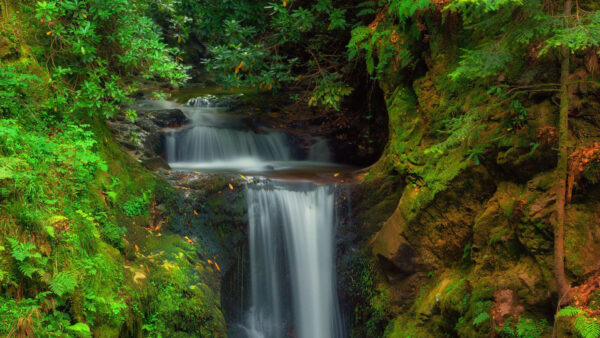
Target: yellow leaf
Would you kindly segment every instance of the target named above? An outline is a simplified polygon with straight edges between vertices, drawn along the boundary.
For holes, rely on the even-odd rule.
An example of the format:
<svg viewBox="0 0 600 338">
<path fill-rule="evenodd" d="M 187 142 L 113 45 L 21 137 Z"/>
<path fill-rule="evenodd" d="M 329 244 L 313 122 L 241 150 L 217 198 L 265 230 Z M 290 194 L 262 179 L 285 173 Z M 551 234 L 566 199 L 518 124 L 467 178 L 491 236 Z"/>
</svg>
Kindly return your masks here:
<svg viewBox="0 0 600 338">
<path fill-rule="evenodd" d="M 286 7 L 287 3 L 287 1 L 285 0 L 283 0 L 283 6 Z"/>
<path fill-rule="evenodd" d="M 233 188 L 232 184 L 229 184 L 229 186 L 230 190 L 234 190 L 234 186 Z"/>
<path fill-rule="evenodd" d="M 87 15 L 84 13 L 81 15 L 85 18 L 87 18 Z"/>
<path fill-rule="evenodd" d="M 339 176 L 339 173 L 336 173 L 332 176 L 336 177 Z"/>
<path fill-rule="evenodd" d="M 178 37 L 177 42 L 180 43 L 181 43 L 181 37 Z"/>
<path fill-rule="evenodd" d="M 193 212 L 197 217 L 198 213 L 196 210 L 193 210 Z"/>
<path fill-rule="evenodd" d="M 48 36 L 52 34 L 52 31 L 49 31 L 45 34 Z"/>
<path fill-rule="evenodd" d="M 238 74 L 240 70 L 241 70 L 243 66 L 243 62 L 239 62 L 241 63 L 237 66 L 236 66 L 235 70 L 235 74 Z"/>
<path fill-rule="evenodd" d="M 138 250 L 139 252 L 139 248 L 137 244 L 135 245 L 134 246 L 137 252 Z"/>
<path fill-rule="evenodd" d="M 216 263 L 218 262 L 214 262 L 214 264 L 218 271 L 220 272 L 221 270 L 218 264 Z"/>
</svg>

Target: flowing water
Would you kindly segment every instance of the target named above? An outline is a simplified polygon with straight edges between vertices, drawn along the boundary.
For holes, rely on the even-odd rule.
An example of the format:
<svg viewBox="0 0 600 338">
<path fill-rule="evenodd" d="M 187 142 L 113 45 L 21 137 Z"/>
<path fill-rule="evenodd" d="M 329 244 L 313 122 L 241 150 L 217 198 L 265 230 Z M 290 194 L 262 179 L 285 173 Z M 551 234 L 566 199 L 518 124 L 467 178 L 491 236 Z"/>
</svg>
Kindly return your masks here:
<svg viewBox="0 0 600 338">
<path fill-rule="evenodd" d="M 334 338 L 343 336 L 343 329 L 336 291 L 334 246 L 335 216 L 334 187 L 330 184 L 319 184 L 302 180 L 290 180 L 289 175 L 286 180 L 257 177 L 246 185 L 249 224 L 250 278 L 250 305 L 245 320 L 237 325 L 242 336 L 257 338 L 297 337 L 302 338 Z M 331 163 L 328 142 L 322 139 L 312 139 L 313 146 L 304 159 L 296 159 L 292 154 L 293 145 L 286 134 L 263 128 L 262 132 L 256 132 L 243 123 L 240 116 L 230 115 L 209 100 L 195 99 L 188 102 L 183 111 L 191 122 L 186 127 L 165 131 L 167 160 L 172 168 L 179 169 L 206 170 L 232 170 L 242 173 L 260 173 L 295 169 L 316 170 L 337 166 Z"/>
<path fill-rule="evenodd" d="M 297 184 L 286 184 L 279 182 L 270 182 L 266 184 L 254 184 L 247 187 L 251 273 L 251 307 L 247 322 L 248 332 L 255 337 L 283 337 L 292 336 L 304 338 L 317 337 L 340 337 L 342 332 L 341 319 L 338 308 L 335 284 L 334 247 L 334 194 L 331 186 L 301 183 Z"/>
</svg>

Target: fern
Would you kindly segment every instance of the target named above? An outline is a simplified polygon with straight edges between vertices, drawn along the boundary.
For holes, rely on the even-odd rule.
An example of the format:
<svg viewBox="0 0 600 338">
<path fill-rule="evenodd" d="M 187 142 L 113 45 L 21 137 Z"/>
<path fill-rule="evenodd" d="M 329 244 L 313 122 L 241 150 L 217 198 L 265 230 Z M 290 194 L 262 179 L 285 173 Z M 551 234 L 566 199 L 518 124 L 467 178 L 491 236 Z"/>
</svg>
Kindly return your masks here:
<svg viewBox="0 0 600 338">
<path fill-rule="evenodd" d="M 567 306 L 567 307 L 561 309 L 557 315 L 556 317 L 558 318 L 563 317 L 574 317 L 585 313 L 582 309 L 571 306 Z"/>
<path fill-rule="evenodd" d="M 556 316 L 557 318 L 564 317 L 575 317 L 574 323 L 573 323 L 575 331 L 584 338 L 596 338 L 600 337 L 600 324 L 596 319 L 588 317 L 586 312 L 582 309 L 575 307 L 571 306 L 567 306 L 559 311 L 559 312 Z"/>
<path fill-rule="evenodd" d="M 473 50 L 463 49 L 461 57 L 457 68 L 448 76 L 453 80 L 465 79 L 470 80 L 483 79 L 497 75 L 512 61 L 512 57 L 505 45 L 498 45 L 493 43 L 491 44 L 484 44 Z"/>
<path fill-rule="evenodd" d="M 430 0 L 393 0 L 390 4 L 389 13 L 396 15 L 402 22 L 410 18 L 419 10 L 428 9 L 431 5 Z"/>
<path fill-rule="evenodd" d="M 22 243 L 12 238 L 8 238 L 8 241 L 11 246 L 11 256 L 20 262 L 24 261 L 28 258 L 41 258 L 41 254 L 35 251 L 36 247 L 34 244 L 26 242 Z"/>
<path fill-rule="evenodd" d="M 584 338 L 596 338 L 600 337 L 600 325 L 595 319 L 586 317 L 585 315 L 581 315 L 575 318 L 574 326 L 575 330 Z"/>
<path fill-rule="evenodd" d="M 66 327 L 67 331 L 74 335 L 78 337 L 91 337 L 91 330 L 89 326 L 87 324 L 83 323 L 76 323 L 76 324 Z"/>
<path fill-rule="evenodd" d="M 358 17 L 375 14 L 376 12 L 374 8 L 377 5 L 372 1 L 366 1 L 357 5 L 358 8 L 362 8 L 357 15 L 357 17 Z"/>
<path fill-rule="evenodd" d="M 73 273 L 66 271 L 62 271 L 54 276 L 48 283 L 52 291 L 60 297 L 65 294 L 72 292 L 77 284 L 77 280 Z"/>
<path fill-rule="evenodd" d="M 26 262 L 22 262 L 22 263 L 18 265 L 18 268 L 21 273 L 29 278 L 32 278 L 34 273 L 37 273 L 41 275 L 43 271 L 42 269 L 38 268 L 31 264 Z"/>
<path fill-rule="evenodd" d="M 487 312 L 482 312 L 478 316 L 477 315 L 473 321 L 473 325 L 477 326 L 478 325 L 486 321 L 487 320 L 489 320 L 490 316 Z"/>
</svg>

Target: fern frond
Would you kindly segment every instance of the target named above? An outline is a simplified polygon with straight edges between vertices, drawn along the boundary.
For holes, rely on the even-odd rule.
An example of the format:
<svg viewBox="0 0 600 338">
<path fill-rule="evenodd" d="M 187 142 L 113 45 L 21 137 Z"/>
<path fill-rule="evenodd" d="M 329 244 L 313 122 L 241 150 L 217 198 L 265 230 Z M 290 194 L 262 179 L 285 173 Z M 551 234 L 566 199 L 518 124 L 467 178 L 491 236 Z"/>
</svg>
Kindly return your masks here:
<svg viewBox="0 0 600 338">
<path fill-rule="evenodd" d="M 589 318 L 585 316 L 579 316 L 575 318 L 574 326 L 576 331 L 584 338 L 596 338 L 600 337 L 600 325 L 595 319 Z"/>
<path fill-rule="evenodd" d="M 570 306 L 568 306 L 561 309 L 556 316 L 557 318 L 564 317 L 574 317 L 586 313 L 581 309 L 576 307 Z"/>
<path fill-rule="evenodd" d="M 50 287 L 50 289 L 60 297 L 65 294 L 72 292 L 77 284 L 77 280 L 73 273 L 68 271 L 62 271 L 54 276 L 48 283 Z"/>
<path fill-rule="evenodd" d="M 25 262 L 21 263 L 20 263 L 18 267 L 19 271 L 29 278 L 32 278 L 34 273 L 36 273 L 41 274 L 42 270 L 29 263 Z"/>
</svg>

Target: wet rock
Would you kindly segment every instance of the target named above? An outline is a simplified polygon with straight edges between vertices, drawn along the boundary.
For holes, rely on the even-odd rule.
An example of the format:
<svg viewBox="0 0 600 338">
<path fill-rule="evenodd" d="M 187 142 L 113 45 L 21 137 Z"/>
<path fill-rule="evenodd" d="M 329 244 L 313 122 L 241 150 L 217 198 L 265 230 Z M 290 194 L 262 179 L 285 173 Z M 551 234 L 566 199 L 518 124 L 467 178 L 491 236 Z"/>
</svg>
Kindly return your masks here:
<svg viewBox="0 0 600 338">
<path fill-rule="evenodd" d="M 181 126 L 189 122 L 188 118 L 185 115 L 181 110 L 177 109 L 167 109 L 165 110 L 156 110 L 144 112 L 144 116 L 140 120 L 144 119 L 144 118 L 148 119 L 155 125 L 161 128 L 165 128 L 168 127 L 172 128 Z"/>
<path fill-rule="evenodd" d="M 160 168 L 164 169 L 168 169 L 169 167 L 168 163 L 161 157 L 157 156 L 154 156 L 154 157 L 142 159 L 142 164 L 147 168 L 153 171 L 154 171 Z"/>
<path fill-rule="evenodd" d="M 165 139 L 163 133 L 163 128 L 183 125 L 187 120 L 183 112 L 177 109 L 166 110 L 145 112 L 140 112 L 137 120 L 133 122 L 122 114 L 116 116 L 106 122 L 108 127 L 113 133 L 117 142 L 122 146 L 124 151 L 137 160 L 150 170 L 165 169 L 169 169 L 168 163 L 164 159 Z"/>
<path fill-rule="evenodd" d="M 242 94 L 218 96 L 208 94 L 198 97 L 190 99 L 186 104 L 187 106 L 196 107 L 209 107 L 226 108 L 230 108 L 237 104 L 244 95 Z"/>
</svg>

